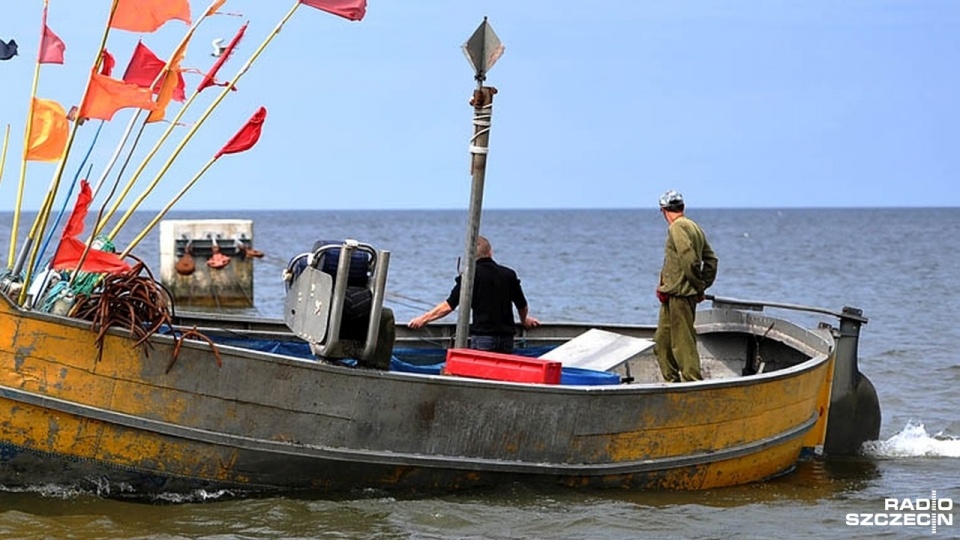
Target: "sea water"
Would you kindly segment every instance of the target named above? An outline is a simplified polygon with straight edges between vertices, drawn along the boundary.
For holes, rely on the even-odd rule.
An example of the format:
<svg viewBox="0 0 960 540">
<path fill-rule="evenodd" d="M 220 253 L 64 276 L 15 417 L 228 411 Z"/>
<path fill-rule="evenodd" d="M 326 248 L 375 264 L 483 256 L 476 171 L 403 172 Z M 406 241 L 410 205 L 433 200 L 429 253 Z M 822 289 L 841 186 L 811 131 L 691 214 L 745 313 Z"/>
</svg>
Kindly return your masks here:
<svg viewBox="0 0 960 540">
<path fill-rule="evenodd" d="M 444 496 L 404 499 L 365 489 L 337 498 L 275 497 L 236 501 L 227 492 L 199 492 L 187 497 L 172 496 L 155 504 L 117 502 L 55 486 L 0 492 L 0 538 L 555 538 L 610 539 L 633 538 L 927 538 L 934 534 L 928 525 L 849 525 L 848 515 L 881 514 L 887 499 L 960 499 L 960 416 L 956 407 L 960 375 L 960 249 L 960 209 L 689 209 L 687 214 L 702 225 L 720 259 L 719 276 L 711 292 L 719 296 L 807 305 L 838 311 L 846 305 L 862 309 L 869 322 L 863 327 L 859 349 L 861 369 L 877 387 L 883 413 L 880 440 L 866 445 L 860 457 L 803 462 L 795 472 L 766 483 L 697 492 L 535 490 L 521 484 Z M 517 270 L 534 316 L 543 321 L 655 324 L 658 305 L 654 293 L 661 260 L 666 225 L 656 208 L 603 210 L 486 210 L 480 231 L 492 241 L 495 260 Z M 254 307 L 243 313 L 281 319 L 283 298 L 282 271 L 290 257 L 309 250 L 316 239 L 353 238 L 391 252 L 386 303 L 405 322 L 446 298 L 458 272 L 466 238 L 466 211 L 412 211 L 172 212 L 169 219 L 253 219 L 255 247 L 266 254 L 255 262 Z M 159 274 L 158 238 L 155 231 L 134 252 Z M 148 212 L 137 213 L 116 240 L 121 247 L 154 216 Z M 777 314 L 812 325 L 830 318 L 786 312 Z M 936 537 L 960 537 L 960 523 L 938 526 Z M 10 214 L 0 215 L 0 241 L 6 254 Z"/>
</svg>

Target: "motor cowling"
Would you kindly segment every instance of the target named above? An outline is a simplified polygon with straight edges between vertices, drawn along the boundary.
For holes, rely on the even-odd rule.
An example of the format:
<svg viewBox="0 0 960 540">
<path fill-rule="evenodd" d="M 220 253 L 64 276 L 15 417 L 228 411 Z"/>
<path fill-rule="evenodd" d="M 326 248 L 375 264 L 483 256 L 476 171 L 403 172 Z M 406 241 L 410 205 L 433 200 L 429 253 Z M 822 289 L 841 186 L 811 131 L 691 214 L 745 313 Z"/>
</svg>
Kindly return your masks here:
<svg viewBox="0 0 960 540">
<path fill-rule="evenodd" d="M 285 323 L 299 336 L 309 342 L 314 353 L 319 357 L 327 359 L 354 358 L 360 366 L 385 369 L 389 367 L 395 333 L 393 312 L 383 307 L 389 252 L 377 250 L 368 244 L 363 244 L 354 240 L 338 241 L 321 240 L 315 243 L 313 251 L 295 256 L 288 264 L 284 274 L 287 297 L 285 303 Z"/>
</svg>

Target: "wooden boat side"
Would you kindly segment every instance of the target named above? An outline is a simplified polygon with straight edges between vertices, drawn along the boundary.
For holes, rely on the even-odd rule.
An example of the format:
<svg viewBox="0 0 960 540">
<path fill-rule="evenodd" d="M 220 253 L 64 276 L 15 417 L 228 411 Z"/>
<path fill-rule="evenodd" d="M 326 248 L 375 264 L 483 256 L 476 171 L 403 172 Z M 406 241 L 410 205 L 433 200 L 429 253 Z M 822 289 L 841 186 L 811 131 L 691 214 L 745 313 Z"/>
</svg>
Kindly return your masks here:
<svg viewBox="0 0 960 540">
<path fill-rule="evenodd" d="M 0 399 L 18 412 L 15 421 L 4 425 L 1 435 L 12 437 L 7 425 L 29 425 L 40 431 L 23 435 L 50 438 L 41 426 L 51 423 L 74 437 L 55 439 L 64 444 L 53 444 L 42 450 L 4 445 L 5 454 L 17 453 L 14 460 L 8 456 L 4 471 L 4 486 L 18 485 L 13 475 L 19 474 L 32 485 L 47 483 L 83 483 L 102 481 L 116 490 L 128 485 L 139 494 L 207 488 L 241 489 L 250 491 L 303 490 L 339 492 L 366 487 L 411 491 L 447 490 L 480 485 L 492 485 L 505 479 L 581 487 L 608 487 L 688 490 L 727 486 L 762 480 L 788 471 L 797 460 L 801 445 L 795 432 L 715 454 L 627 463 L 618 467 L 525 465 L 502 461 L 401 455 L 346 452 L 266 441 L 247 441 L 184 428 L 105 415 L 105 421 L 95 420 L 88 410 L 76 410 L 76 415 L 63 414 L 61 409 L 28 405 L 20 397 L 14 402 Z M 75 441 L 87 441 L 81 449 Z M 135 427 L 124 427 L 124 420 Z"/>
<path fill-rule="evenodd" d="M 153 485 L 241 486 L 253 489 L 348 489 L 361 483 L 390 488 L 433 489 L 496 481 L 499 476 L 522 476 L 560 484 L 696 489 L 760 480 L 791 468 L 811 432 L 824 422 L 823 390 L 833 364 L 825 354 L 797 366 L 755 377 L 679 385 L 638 384 L 609 387 L 564 387 L 493 382 L 449 377 L 361 370 L 225 346 L 219 347 L 224 365 L 218 366 L 207 344 L 186 341 L 168 374 L 174 343 L 170 336 L 155 336 L 149 357 L 118 331 L 107 336 L 101 360 L 87 323 L 22 311 L 0 300 L 0 317 L 9 322 L 0 331 L 0 362 L 13 368 L 0 371 L 0 401 L 13 412 L 0 425 L 0 438 L 9 452 L 58 457 L 76 465 L 82 477 L 101 467 L 124 483 L 148 477 Z M 0 483 L 10 484 L 9 467 L 0 467 Z"/>
</svg>

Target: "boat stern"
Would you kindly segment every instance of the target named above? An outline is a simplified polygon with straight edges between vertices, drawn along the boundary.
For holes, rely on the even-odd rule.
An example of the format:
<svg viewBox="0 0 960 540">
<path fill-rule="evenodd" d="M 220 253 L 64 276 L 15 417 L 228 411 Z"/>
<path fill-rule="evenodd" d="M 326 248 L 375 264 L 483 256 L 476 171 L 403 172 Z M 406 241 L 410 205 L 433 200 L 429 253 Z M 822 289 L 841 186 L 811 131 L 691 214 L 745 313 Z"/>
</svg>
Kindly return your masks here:
<svg viewBox="0 0 960 540">
<path fill-rule="evenodd" d="M 835 344 L 835 365 L 830 399 L 829 416 L 823 448 L 824 453 L 828 455 L 853 455 L 859 453 L 864 442 L 878 440 L 882 415 L 877 392 L 872 382 L 859 369 L 858 345 L 861 327 L 867 322 L 860 309 L 845 306 L 839 315 L 840 327 L 834 330 Z"/>
</svg>

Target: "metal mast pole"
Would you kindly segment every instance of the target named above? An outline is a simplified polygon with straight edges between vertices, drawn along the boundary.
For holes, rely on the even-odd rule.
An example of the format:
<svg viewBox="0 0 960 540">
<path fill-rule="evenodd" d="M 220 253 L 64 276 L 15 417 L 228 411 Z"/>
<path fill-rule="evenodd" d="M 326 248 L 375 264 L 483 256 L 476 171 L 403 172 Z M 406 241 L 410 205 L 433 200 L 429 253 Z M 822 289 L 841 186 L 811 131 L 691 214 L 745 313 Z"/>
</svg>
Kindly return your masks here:
<svg viewBox="0 0 960 540">
<path fill-rule="evenodd" d="M 474 131 L 470 145 L 472 184 L 465 245 L 464 266 L 461 282 L 458 319 L 456 332 L 455 347 L 460 348 L 467 347 L 468 341 L 475 271 L 476 245 L 479 232 L 492 111 L 493 97 L 497 92 L 496 88 L 483 86 L 486 74 L 503 53 L 504 47 L 485 18 L 463 47 L 463 51 L 474 70 L 477 86 L 470 103 L 474 108 Z"/>
</svg>

